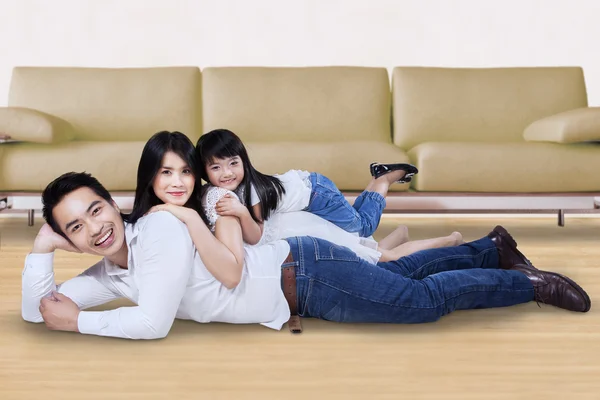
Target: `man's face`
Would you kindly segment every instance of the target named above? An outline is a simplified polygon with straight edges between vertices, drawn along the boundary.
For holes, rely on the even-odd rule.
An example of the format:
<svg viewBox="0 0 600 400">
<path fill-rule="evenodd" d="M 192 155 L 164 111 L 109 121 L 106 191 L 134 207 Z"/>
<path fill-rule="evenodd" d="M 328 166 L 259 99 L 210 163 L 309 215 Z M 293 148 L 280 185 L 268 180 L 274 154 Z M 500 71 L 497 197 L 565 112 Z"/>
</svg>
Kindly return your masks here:
<svg viewBox="0 0 600 400">
<path fill-rule="evenodd" d="M 103 256 L 110 256 L 116 254 L 125 243 L 124 223 L 116 204 L 108 202 L 87 187 L 83 187 L 72 192 L 64 197 L 53 210 L 53 216 L 59 226 L 76 248 L 85 253 Z"/>
</svg>

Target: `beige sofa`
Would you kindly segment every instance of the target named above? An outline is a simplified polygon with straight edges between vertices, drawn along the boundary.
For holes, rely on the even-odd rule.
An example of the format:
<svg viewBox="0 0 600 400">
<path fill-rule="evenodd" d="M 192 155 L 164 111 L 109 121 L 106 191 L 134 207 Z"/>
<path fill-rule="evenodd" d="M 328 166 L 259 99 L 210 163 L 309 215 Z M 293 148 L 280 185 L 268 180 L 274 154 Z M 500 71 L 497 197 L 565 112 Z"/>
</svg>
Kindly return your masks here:
<svg viewBox="0 0 600 400">
<path fill-rule="evenodd" d="M 197 67 L 185 67 L 134 69 L 56 68 L 16 67 L 13 71 L 9 95 L 8 108 L 0 109 L 0 132 L 4 132 L 19 142 L 0 144 L 0 192 L 40 192 L 52 179 L 67 171 L 87 171 L 98 177 L 110 191 L 134 191 L 137 166 L 142 149 L 148 138 L 157 131 L 165 129 L 184 131 L 195 141 L 202 131 L 201 74 Z"/>
<path fill-rule="evenodd" d="M 180 67 L 123 69 L 16 67 L 13 72 L 8 107 L 0 110 L 0 132 L 11 136 L 15 142 L 0 144 L 0 197 L 37 195 L 50 180 L 67 170 L 83 170 L 93 173 L 113 192 L 133 193 L 138 160 L 145 141 L 158 130 L 181 130 L 195 142 L 202 133 L 215 128 L 229 128 L 245 139 L 255 167 L 269 174 L 294 168 L 318 171 L 332 178 L 350 197 L 365 186 L 370 179 L 369 162 L 413 162 L 421 171 L 410 185 L 393 185 L 388 208 L 434 210 L 456 208 L 513 208 L 511 200 L 522 195 L 533 201 L 525 208 L 594 208 L 593 198 L 600 192 L 600 144 L 600 112 L 588 106 L 583 71 L 578 67 L 502 68 L 479 69 L 457 68 L 395 67 L 390 76 L 385 68 L 359 67 L 318 67 L 296 68 L 256 67 Z M 493 207 L 480 200 L 493 197 L 499 202 Z M 542 201 L 558 195 L 559 202 Z M 459 199 L 454 203 L 447 203 L 449 198 Z"/>
<path fill-rule="evenodd" d="M 419 68 L 398 67 L 394 69 L 392 79 L 393 97 L 394 143 L 407 151 L 412 161 L 419 167 L 420 171 L 413 183 L 413 190 L 427 192 L 553 193 L 600 192 L 600 111 L 595 109 L 596 131 L 591 133 L 590 139 L 596 139 L 599 143 L 583 143 L 584 137 L 574 143 L 557 143 L 551 134 L 560 130 L 562 124 L 570 122 L 581 131 L 585 122 L 566 116 L 545 127 L 546 136 L 525 139 L 525 133 L 532 123 L 566 111 L 587 108 L 587 98 L 583 72 L 580 68 L 505 68 L 483 69 Z"/>
</svg>

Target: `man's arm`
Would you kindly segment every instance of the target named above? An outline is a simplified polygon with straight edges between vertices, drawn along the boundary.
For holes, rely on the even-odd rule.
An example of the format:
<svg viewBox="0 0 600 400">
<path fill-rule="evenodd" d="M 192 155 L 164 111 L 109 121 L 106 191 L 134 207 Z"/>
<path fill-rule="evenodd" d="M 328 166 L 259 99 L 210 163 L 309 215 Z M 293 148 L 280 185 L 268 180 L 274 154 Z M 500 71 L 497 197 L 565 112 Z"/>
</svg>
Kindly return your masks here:
<svg viewBox="0 0 600 400">
<path fill-rule="evenodd" d="M 116 293 L 109 289 L 103 282 L 103 261 L 99 262 L 81 274 L 57 286 L 55 282 L 53 268 L 54 252 L 57 248 L 72 251 L 76 251 L 64 238 L 53 232 L 48 225 L 44 225 L 37 236 L 31 253 L 26 257 L 24 269 L 22 275 L 22 317 L 25 321 L 37 323 L 44 322 L 39 309 L 41 299 L 49 296 L 54 291 L 64 294 L 75 302 L 80 310 L 106 303 L 119 297 Z"/>
<path fill-rule="evenodd" d="M 80 333 L 134 339 L 155 339 L 164 338 L 170 330 L 185 292 L 193 264 L 195 250 L 185 225 L 168 212 L 158 212 L 148 216 L 145 225 L 138 235 L 139 252 L 143 256 L 135 261 L 135 273 L 138 292 L 138 306 L 120 308 L 107 311 L 81 311 L 78 317 L 78 329 Z"/>
</svg>

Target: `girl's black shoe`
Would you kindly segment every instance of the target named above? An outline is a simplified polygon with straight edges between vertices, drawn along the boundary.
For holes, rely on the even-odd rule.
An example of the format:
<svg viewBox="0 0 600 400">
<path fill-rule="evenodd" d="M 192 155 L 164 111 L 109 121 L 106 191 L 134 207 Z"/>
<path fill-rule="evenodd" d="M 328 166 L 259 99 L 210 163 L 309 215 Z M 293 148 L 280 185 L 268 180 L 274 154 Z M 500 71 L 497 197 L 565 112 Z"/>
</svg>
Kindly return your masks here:
<svg viewBox="0 0 600 400">
<path fill-rule="evenodd" d="M 402 163 L 390 164 L 370 163 L 370 172 L 373 177 L 378 178 L 388 173 L 393 171 L 402 170 L 407 173 L 401 179 L 396 182 L 400 183 L 407 183 L 411 182 L 413 176 L 418 173 L 418 169 L 414 165 Z"/>
</svg>

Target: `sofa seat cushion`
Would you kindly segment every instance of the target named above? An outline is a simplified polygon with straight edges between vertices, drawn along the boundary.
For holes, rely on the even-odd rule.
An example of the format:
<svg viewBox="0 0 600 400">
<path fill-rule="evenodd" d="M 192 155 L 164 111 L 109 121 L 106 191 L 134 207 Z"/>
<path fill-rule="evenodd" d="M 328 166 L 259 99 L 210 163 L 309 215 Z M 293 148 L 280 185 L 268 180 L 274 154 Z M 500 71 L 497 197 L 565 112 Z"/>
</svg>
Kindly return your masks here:
<svg viewBox="0 0 600 400">
<path fill-rule="evenodd" d="M 509 143 L 450 143 L 431 142 L 418 145 L 408 152 L 413 162 L 419 169 L 419 173 L 413 181 L 412 187 L 419 191 L 478 192 L 539 193 L 600 191 L 600 144 Z"/>
<path fill-rule="evenodd" d="M 369 166 L 371 162 L 401 163 L 410 161 L 405 152 L 393 144 L 367 141 L 349 141 L 347 142 L 324 143 L 296 142 L 246 142 L 245 144 L 254 167 L 263 173 L 269 174 L 282 173 L 292 169 L 297 169 L 320 173 L 330 178 L 343 191 L 362 191 L 371 180 Z M 404 191 L 409 189 L 409 184 L 392 184 L 389 191 Z"/>
<path fill-rule="evenodd" d="M 70 142 L 58 145 L 49 145 L 29 143 L 8 143 L 0 145 L 0 191 L 26 191 L 39 192 L 43 190 L 47 184 L 60 175 L 70 171 L 91 173 L 110 191 L 135 191 L 138 164 L 145 141 L 133 142 Z"/>
<path fill-rule="evenodd" d="M 24 191 L 39 192 L 54 179 L 65 172 L 74 171 L 86 171 L 97 177 L 109 191 L 135 191 L 138 164 L 145 141 L 138 142 L 73 142 L 52 146 L 28 143 L 8 143 L 0 145 L 0 191 Z M 319 172 L 327 176 L 335 182 L 341 190 L 352 191 L 362 191 L 370 181 L 369 164 L 373 162 L 410 162 L 406 153 L 394 145 L 368 141 L 363 142 L 329 143 L 283 142 L 275 143 L 245 143 L 253 164 L 260 172 L 271 174 L 282 173 L 291 169 L 301 169 Z M 390 191 L 403 191 L 410 187 L 405 184 L 395 184 L 390 187 Z"/>
</svg>

